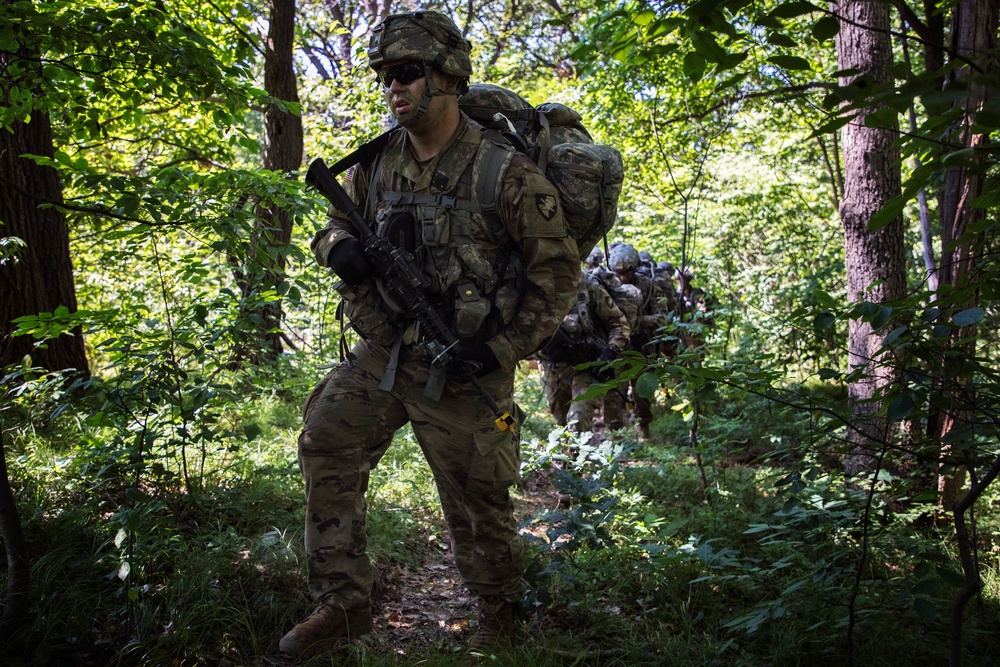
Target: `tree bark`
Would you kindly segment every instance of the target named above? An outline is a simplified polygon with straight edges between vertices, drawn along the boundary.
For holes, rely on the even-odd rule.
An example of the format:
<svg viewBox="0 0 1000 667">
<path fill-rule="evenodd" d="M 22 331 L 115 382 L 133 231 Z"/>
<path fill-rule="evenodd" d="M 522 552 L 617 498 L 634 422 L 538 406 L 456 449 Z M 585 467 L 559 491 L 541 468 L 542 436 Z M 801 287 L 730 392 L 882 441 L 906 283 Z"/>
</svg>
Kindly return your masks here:
<svg viewBox="0 0 1000 667">
<path fill-rule="evenodd" d="M 981 233 L 964 238 L 971 226 L 985 217 L 986 209 L 972 207 L 970 203 L 982 193 L 985 176 L 981 167 L 990 135 L 971 131 L 976 115 L 988 99 L 989 91 L 978 82 L 973 72 L 990 73 L 997 69 L 997 41 L 998 5 L 990 0 L 968 0 L 955 5 L 951 15 L 951 54 L 969 63 L 957 70 L 945 87 L 966 93 L 954 103 L 962 112 L 963 120 L 950 138 L 949 153 L 964 148 L 976 149 L 969 161 L 946 169 L 940 208 L 942 230 L 940 278 L 943 312 L 949 320 L 951 312 L 977 306 L 980 300 L 975 289 L 976 248 L 982 241 Z M 938 394 L 943 398 L 936 404 L 953 406 L 934 415 L 929 424 L 929 433 L 940 451 L 942 464 L 938 484 L 942 507 L 949 511 L 957 500 L 965 480 L 964 468 L 953 463 L 957 458 L 945 440 L 956 429 L 969 427 L 960 397 L 966 394 L 973 377 L 967 373 L 941 383 Z M 974 356 L 977 336 L 976 325 L 953 330 L 950 351 L 959 350 L 966 359 Z"/>
<path fill-rule="evenodd" d="M 72 313 L 77 310 L 77 304 L 67 225 L 62 209 L 62 187 L 55 168 L 39 166 L 21 155 L 32 154 L 52 158 L 54 154 L 52 131 L 48 114 L 35 111 L 27 122 L 16 121 L 8 128 L 0 128 L 0 235 L 20 238 L 25 244 L 15 258 L 0 262 L 0 368 L 30 356 L 32 364 L 53 371 L 73 369 L 89 377 L 89 367 L 81 331 L 78 327 L 71 335 L 63 335 L 37 348 L 31 336 L 12 336 L 17 327 L 12 321 L 18 317 L 53 311 L 63 305 Z M 17 53 L 0 52 L 0 71 L 6 71 L 15 60 L 22 68 L 39 60 L 22 47 Z M 8 104 L 11 83 L 0 81 L 0 104 Z"/>
<path fill-rule="evenodd" d="M 7 588 L 2 617 L 0 621 L 0 636 L 11 637 L 16 629 L 22 626 L 28 618 L 30 594 L 30 564 L 27 545 L 9 480 L 7 468 L 4 431 L 0 421 L 0 532 L 7 558 Z"/>
<path fill-rule="evenodd" d="M 259 219 L 255 242 L 240 283 L 245 303 L 254 291 L 276 289 L 282 294 L 280 287 L 285 281 L 285 252 L 291 240 L 293 221 L 290 212 L 274 204 L 257 208 Z M 295 0 L 269 0 L 270 16 L 265 55 L 265 90 L 270 96 L 286 102 L 299 102 L 294 64 Z M 264 169 L 284 172 L 289 178 L 297 178 L 294 174 L 301 166 L 303 155 L 303 130 L 301 116 L 273 105 L 265 112 L 265 134 L 263 164 Z M 237 355 L 257 364 L 276 359 L 283 349 L 281 326 L 283 312 L 280 300 L 269 303 L 257 310 L 255 319 L 262 344 L 251 351 L 238 351 Z"/>
<path fill-rule="evenodd" d="M 888 200 L 901 194 L 900 153 L 892 144 L 898 134 L 898 127 L 866 127 L 865 117 L 883 107 L 874 103 L 859 113 L 842 131 L 841 142 L 843 154 L 844 186 L 840 215 L 845 238 L 848 297 L 851 302 L 867 301 L 877 304 L 885 304 L 903 296 L 905 288 L 904 226 L 901 215 L 874 233 L 867 228 L 871 218 Z M 845 460 L 845 471 L 851 476 L 870 469 L 877 451 L 895 438 L 888 420 L 877 414 L 880 392 L 893 378 L 893 370 L 880 358 L 881 335 L 875 332 L 870 322 L 857 318 L 850 321 L 848 346 L 850 369 L 863 369 L 863 376 L 849 385 L 848 394 L 853 416 L 848 438 L 852 448 Z M 841 86 L 856 84 L 876 88 L 891 81 L 892 51 L 889 32 L 890 16 L 888 5 L 877 1 L 845 0 L 833 5 L 833 11 L 841 17 L 841 27 L 837 39 L 838 65 L 841 70 L 857 70 L 860 74 L 840 78 Z"/>
</svg>

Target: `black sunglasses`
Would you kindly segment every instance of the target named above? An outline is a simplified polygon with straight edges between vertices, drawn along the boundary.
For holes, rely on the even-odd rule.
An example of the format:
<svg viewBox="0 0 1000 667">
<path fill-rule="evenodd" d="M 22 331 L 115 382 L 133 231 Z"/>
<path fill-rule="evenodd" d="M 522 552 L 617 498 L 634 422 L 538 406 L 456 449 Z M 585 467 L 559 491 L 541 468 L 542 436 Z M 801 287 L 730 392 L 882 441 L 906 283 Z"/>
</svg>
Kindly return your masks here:
<svg viewBox="0 0 1000 667">
<path fill-rule="evenodd" d="M 393 80 L 397 81 L 401 85 L 407 85 L 420 78 L 425 75 L 424 64 L 417 62 L 411 62 L 383 69 L 376 74 L 376 78 L 383 87 L 389 88 Z"/>
</svg>

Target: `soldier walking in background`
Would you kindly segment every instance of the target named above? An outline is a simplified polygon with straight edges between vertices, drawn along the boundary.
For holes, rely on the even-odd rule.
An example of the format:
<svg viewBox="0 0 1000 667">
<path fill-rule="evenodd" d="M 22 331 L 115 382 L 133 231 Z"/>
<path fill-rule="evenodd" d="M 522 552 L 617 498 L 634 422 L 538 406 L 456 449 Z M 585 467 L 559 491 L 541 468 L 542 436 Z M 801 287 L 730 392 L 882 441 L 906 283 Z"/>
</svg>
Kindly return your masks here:
<svg viewBox="0 0 1000 667">
<path fill-rule="evenodd" d="M 588 271 L 583 271 L 575 302 L 551 341 L 540 352 L 543 362 L 542 382 L 549 410 L 559 425 L 573 424 L 577 433 L 591 432 L 594 412 L 599 403 L 597 399 L 572 400 L 577 396 L 583 394 L 593 382 L 608 379 L 606 372 L 594 367 L 582 370 L 576 369 L 577 365 L 595 361 L 609 362 L 628 345 L 629 327 L 627 319 L 606 289 Z"/>
<path fill-rule="evenodd" d="M 610 248 L 609 267 L 623 284 L 632 285 L 638 288 L 642 300 L 638 317 L 638 328 L 632 331 L 628 349 L 655 355 L 655 346 L 650 343 L 656 335 L 658 329 L 666 324 L 667 318 L 665 310 L 666 296 L 660 288 L 648 277 L 638 273 L 639 261 L 639 254 L 632 245 L 621 243 Z M 642 440 L 650 437 L 649 425 L 652 420 L 652 407 L 649 400 L 638 395 L 635 390 L 635 380 L 630 382 L 633 403 L 633 418 L 638 435 Z M 608 392 L 604 400 L 605 421 L 608 426 L 623 423 L 623 413 L 626 406 L 624 400 L 614 392 Z"/>
<path fill-rule="evenodd" d="M 464 582 L 479 601 L 479 625 L 469 649 L 498 651 L 511 646 L 512 603 L 522 596 L 523 557 L 509 489 L 519 473 L 519 429 L 500 430 L 473 377 L 504 412 L 513 413 L 514 365 L 543 345 L 557 329 L 578 288 L 580 259 L 575 241 L 568 236 L 556 189 L 528 158 L 490 139 L 458 109 L 457 97 L 467 89 L 471 71 L 470 45 L 450 18 L 437 12 L 418 11 L 389 16 L 373 30 L 367 55 L 398 127 L 373 159 L 361 161 L 352 174 L 347 191 L 374 232 L 410 255 L 426 283 L 428 298 L 461 343 L 461 364 L 450 371 L 433 364 L 421 325 L 402 304 L 389 303 L 382 280 L 369 261 L 354 225 L 338 211 L 311 244 L 318 262 L 335 270 L 345 312 L 363 337 L 348 358 L 323 379 L 307 399 L 297 453 L 306 488 L 305 544 L 309 592 L 318 607 L 280 640 L 280 651 L 297 656 L 311 655 L 372 630 L 372 566 L 366 551 L 366 495 L 370 473 L 390 446 L 394 433 L 409 422 L 433 473 L 450 531 L 452 551 Z M 502 241 L 473 199 L 480 165 L 487 151 L 505 150 L 503 176 L 497 184 L 496 213 L 507 237 Z"/>
</svg>

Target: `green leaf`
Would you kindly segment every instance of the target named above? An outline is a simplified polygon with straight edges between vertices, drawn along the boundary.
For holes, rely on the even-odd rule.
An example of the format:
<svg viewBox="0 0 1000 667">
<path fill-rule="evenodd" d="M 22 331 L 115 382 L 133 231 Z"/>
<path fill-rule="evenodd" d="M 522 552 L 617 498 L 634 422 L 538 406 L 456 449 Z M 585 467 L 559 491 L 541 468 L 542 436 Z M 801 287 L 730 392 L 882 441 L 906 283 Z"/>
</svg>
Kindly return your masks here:
<svg viewBox="0 0 1000 667">
<path fill-rule="evenodd" d="M 829 311 L 818 314 L 815 318 L 814 323 L 815 328 L 821 330 L 832 329 L 836 322 L 836 317 Z"/>
<path fill-rule="evenodd" d="M 866 301 L 858 304 L 858 313 L 861 318 L 869 320 L 869 321 L 882 311 L 880 305 Z"/>
<path fill-rule="evenodd" d="M 886 346 L 890 344 L 896 340 L 907 330 L 907 326 L 899 326 L 892 331 L 884 338 L 882 342 L 882 346 Z"/>
<path fill-rule="evenodd" d="M 993 189 L 971 200 L 970 205 L 975 208 L 985 209 L 1000 204 L 1000 189 Z"/>
<path fill-rule="evenodd" d="M 868 224 L 869 231 L 874 232 L 880 230 L 894 221 L 900 216 L 906 203 L 906 199 L 902 197 L 895 197 L 886 202 L 872 217 Z"/>
<path fill-rule="evenodd" d="M 982 320 L 985 315 L 984 309 L 976 307 L 964 310 L 956 314 L 952 318 L 952 323 L 960 327 L 970 326 Z"/>
<path fill-rule="evenodd" d="M 895 421 L 901 421 L 912 415 L 914 408 L 914 404 L 909 392 L 895 397 L 891 400 L 887 410 L 887 415 L 890 420 Z"/>
<path fill-rule="evenodd" d="M 793 513 L 799 506 L 801 504 L 799 498 L 791 497 L 786 501 L 781 510 L 775 513 L 778 515 L 785 515 Z"/>
<path fill-rule="evenodd" d="M 817 21 L 813 26 L 811 30 L 814 38 L 818 41 L 822 42 L 833 38 L 839 33 L 840 25 L 839 20 L 831 16 L 824 16 Z"/>
<path fill-rule="evenodd" d="M 652 9 L 645 9 L 632 18 L 633 24 L 640 26 L 648 26 L 656 17 L 656 12 Z"/>
<path fill-rule="evenodd" d="M 880 329 L 886 325 L 892 317 L 893 309 L 890 307 L 884 305 L 872 320 L 871 323 L 874 330 Z"/>
<path fill-rule="evenodd" d="M 797 56 L 781 55 L 775 55 L 768 58 L 768 62 L 787 70 L 802 70 L 811 71 L 812 67 L 810 63 L 803 58 Z"/>
<path fill-rule="evenodd" d="M 898 114 L 893 108 L 885 107 L 864 116 L 864 123 L 866 127 L 877 129 L 894 129 L 898 127 Z"/>
<path fill-rule="evenodd" d="M 651 400 L 655 397 L 655 393 L 659 387 L 659 378 L 654 374 L 649 372 L 645 372 L 636 379 L 635 390 L 638 396 L 646 399 Z"/>
<path fill-rule="evenodd" d="M 797 46 L 797 42 L 789 37 L 789 36 L 781 32 L 768 32 L 766 39 L 769 44 L 776 47 L 785 48 L 794 48 Z"/>
<path fill-rule="evenodd" d="M 967 583 L 964 575 L 963 574 L 944 567 L 937 567 L 936 572 L 940 579 L 950 586 L 957 587 L 964 587 Z"/>
<path fill-rule="evenodd" d="M 706 65 L 705 59 L 693 50 L 685 54 L 683 62 L 683 70 L 685 75 L 691 82 L 696 83 L 702 79 L 705 71 Z"/>
<path fill-rule="evenodd" d="M 706 31 L 698 31 L 692 37 L 692 43 L 695 49 L 707 62 L 720 63 L 725 59 L 727 52 L 718 45 L 712 34 Z"/>
<path fill-rule="evenodd" d="M 808 2 L 788 2 L 780 5 L 770 12 L 769 17 L 785 19 L 793 18 L 820 10 L 815 6 Z"/>
<path fill-rule="evenodd" d="M 949 166 L 967 162 L 975 153 L 975 149 L 970 147 L 969 148 L 965 148 L 949 153 L 942 158 L 942 163 Z"/>
<path fill-rule="evenodd" d="M 810 138 L 815 138 L 815 137 L 836 132 L 851 121 L 854 116 L 848 115 L 838 115 L 818 127 L 811 133 Z"/>
<path fill-rule="evenodd" d="M 821 368 L 818 372 L 819 377 L 824 380 L 835 379 L 841 377 L 841 373 L 832 369 L 825 368 Z"/>
</svg>

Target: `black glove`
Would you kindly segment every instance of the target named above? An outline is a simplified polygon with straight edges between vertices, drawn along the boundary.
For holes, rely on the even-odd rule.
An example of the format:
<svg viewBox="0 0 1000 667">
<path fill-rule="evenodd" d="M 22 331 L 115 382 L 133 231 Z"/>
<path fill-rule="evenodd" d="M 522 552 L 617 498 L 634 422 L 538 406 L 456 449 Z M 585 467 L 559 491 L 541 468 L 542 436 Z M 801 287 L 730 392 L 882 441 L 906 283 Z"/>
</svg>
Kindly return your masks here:
<svg viewBox="0 0 1000 667">
<path fill-rule="evenodd" d="M 460 358 L 466 362 L 474 362 L 479 368 L 471 374 L 481 378 L 500 368 L 499 362 L 489 346 L 485 344 L 473 348 L 462 348 L 460 352 Z M 468 380 L 468 376 L 466 376 L 466 381 Z"/>
<path fill-rule="evenodd" d="M 609 347 L 604 347 L 601 351 L 597 361 L 608 362 L 614 360 L 617 356 L 617 352 L 613 348 Z"/>
<path fill-rule="evenodd" d="M 331 250 L 327 259 L 327 265 L 332 268 L 337 275 L 348 284 L 354 286 L 375 275 L 375 271 L 364 255 L 362 242 L 354 238 L 347 238 L 336 244 Z"/>
</svg>

